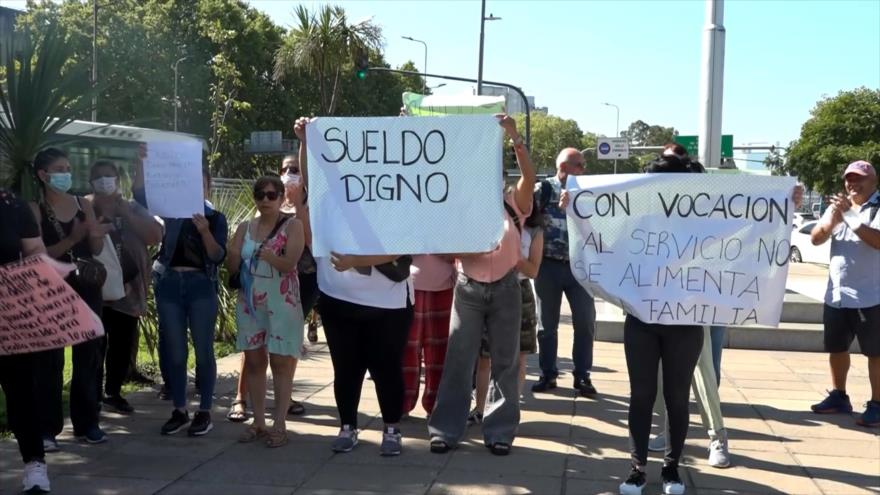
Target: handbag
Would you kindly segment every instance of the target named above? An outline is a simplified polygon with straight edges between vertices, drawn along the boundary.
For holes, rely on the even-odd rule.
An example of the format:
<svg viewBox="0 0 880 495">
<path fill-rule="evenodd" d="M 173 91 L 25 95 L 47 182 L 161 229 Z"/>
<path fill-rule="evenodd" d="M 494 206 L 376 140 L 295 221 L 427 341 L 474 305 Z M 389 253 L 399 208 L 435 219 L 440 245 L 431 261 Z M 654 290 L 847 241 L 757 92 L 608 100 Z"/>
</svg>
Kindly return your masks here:
<svg viewBox="0 0 880 495">
<path fill-rule="evenodd" d="M 408 279 L 410 275 L 410 270 L 413 259 L 411 255 L 405 255 L 399 257 L 393 261 L 379 265 L 374 267 L 383 275 L 393 282 L 402 282 Z"/>
<path fill-rule="evenodd" d="M 107 273 L 105 282 L 102 286 L 102 295 L 104 301 L 116 301 L 124 298 L 126 294 L 123 269 L 117 256 L 117 252 L 109 235 L 105 235 L 103 240 L 104 242 L 104 248 L 94 259 L 103 265 Z"/>
<path fill-rule="evenodd" d="M 227 286 L 231 289 L 237 290 L 242 288 L 241 281 L 241 271 L 245 261 L 242 260 L 239 265 L 239 270 L 235 273 L 230 273 L 227 280 Z M 285 224 L 286 220 L 290 218 L 289 216 L 282 214 L 276 224 L 265 239 L 257 247 L 255 251 L 257 253 L 261 250 L 265 242 L 273 238 L 280 229 L 281 226 Z"/>
<path fill-rule="evenodd" d="M 105 267 L 99 262 L 92 258 L 77 258 L 70 249 L 67 253 L 75 267 L 74 275 L 79 283 L 85 287 L 98 289 L 102 287 L 107 277 L 107 272 Z M 48 202 L 44 202 L 44 207 L 48 218 L 52 224 L 60 241 L 66 237 L 61 226 Z M 80 205 L 79 198 L 76 197 L 77 204 Z"/>
</svg>

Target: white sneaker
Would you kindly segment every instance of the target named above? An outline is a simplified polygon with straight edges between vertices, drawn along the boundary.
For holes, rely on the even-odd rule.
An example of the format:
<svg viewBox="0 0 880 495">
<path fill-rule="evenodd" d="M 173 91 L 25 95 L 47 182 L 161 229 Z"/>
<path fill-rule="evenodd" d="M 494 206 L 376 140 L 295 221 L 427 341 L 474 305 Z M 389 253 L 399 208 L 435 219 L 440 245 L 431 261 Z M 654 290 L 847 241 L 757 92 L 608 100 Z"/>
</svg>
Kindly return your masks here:
<svg viewBox="0 0 880 495">
<path fill-rule="evenodd" d="M 713 467 L 718 468 L 727 468 L 731 465 L 726 432 L 722 431 L 719 435 L 712 439 L 709 448 L 708 464 Z"/>
<path fill-rule="evenodd" d="M 661 432 L 649 441 L 648 450 L 652 452 L 665 452 L 667 447 L 666 437 L 665 432 Z"/>
<path fill-rule="evenodd" d="M 23 477 L 23 491 L 31 493 L 46 493 L 50 492 L 50 484 L 48 476 L 47 465 L 43 462 L 37 461 L 33 461 L 26 464 Z"/>
</svg>

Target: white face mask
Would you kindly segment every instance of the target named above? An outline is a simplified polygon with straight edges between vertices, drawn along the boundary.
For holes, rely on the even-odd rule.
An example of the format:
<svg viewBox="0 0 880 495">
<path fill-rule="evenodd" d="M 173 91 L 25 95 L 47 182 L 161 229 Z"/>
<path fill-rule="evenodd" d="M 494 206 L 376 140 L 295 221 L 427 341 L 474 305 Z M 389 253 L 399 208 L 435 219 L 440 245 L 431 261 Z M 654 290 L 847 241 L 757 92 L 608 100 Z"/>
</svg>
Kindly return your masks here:
<svg viewBox="0 0 880 495">
<path fill-rule="evenodd" d="M 302 180 L 301 175 L 297 174 L 285 174 L 281 176 L 281 180 L 284 185 L 300 186 Z"/>
<path fill-rule="evenodd" d="M 100 177 L 92 180 L 92 185 L 94 190 L 97 194 L 108 195 L 115 193 L 117 188 L 116 183 L 116 177 Z"/>
</svg>

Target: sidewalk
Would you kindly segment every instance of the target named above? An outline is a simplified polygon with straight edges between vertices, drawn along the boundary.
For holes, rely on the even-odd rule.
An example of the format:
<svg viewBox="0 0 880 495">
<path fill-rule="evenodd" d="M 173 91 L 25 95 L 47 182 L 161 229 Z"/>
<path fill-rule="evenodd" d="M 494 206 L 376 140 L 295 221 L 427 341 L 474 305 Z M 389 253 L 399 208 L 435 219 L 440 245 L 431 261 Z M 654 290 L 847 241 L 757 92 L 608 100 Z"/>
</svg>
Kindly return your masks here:
<svg viewBox="0 0 880 495">
<path fill-rule="evenodd" d="M 629 387 L 621 344 L 596 343 L 594 382 L 601 394 L 595 401 L 576 397 L 570 387 L 570 374 L 562 376 L 556 393 L 534 396 L 525 394 L 520 434 L 509 457 L 494 457 L 485 450 L 475 426 L 467 443 L 446 456 L 429 453 L 423 410 L 403 422 L 404 454 L 396 459 L 378 456 L 381 422 L 372 382 L 366 381 L 361 404 L 363 431 L 360 445 L 350 454 L 334 455 L 328 446 L 337 431 L 330 360 L 324 344 L 315 345 L 311 357 L 298 368 L 295 395 L 305 401 L 308 415 L 289 420 L 290 444 L 272 451 L 259 444 L 241 445 L 235 441 L 243 426 L 229 423 L 223 419 L 235 384 L 233 374 L 239 362 L 238 354 L 220 360 L 214 430 L 205 438 L 161 437 L 157 432 L 170 413 L 170 403 L 158 401 L 150 390 L 129 397 L 138 411 L 131 418 L 104 412 L 103 423 L 111 438 L 107 444 L 92 447 L 74 443 L 68 427 L 61 439 L 62 452 L 48 456 L 54 494 L 230 494 L 277 495 L 464 494 L 614 494 L 629 468 L 626 420 Z M 682 474 L 690 494 L 880 494 L 880 438 L 877 431 L 856 426 L 854 416 L 817 416 L 807 411 L 829 386 L 824 354 L 725 350 L 721 391 L 734 466 L 723 471 L 706 465 L 707 439 L 695 406 Z M 0 493 L 18 493 L 21 464 L 13 440 L 0 441 Z M 865 358 L 854 355 L 849 392 L 857 409 L 869 398 Z M 561 370 L 570 369 L 571 328 L 564 325 L 560 330 Z M 646 495 L 659 493 L 660 454 L 652 454 Z M 529 382 L 537 378 L 537 356 L 530 359 Z"/>
</svg>

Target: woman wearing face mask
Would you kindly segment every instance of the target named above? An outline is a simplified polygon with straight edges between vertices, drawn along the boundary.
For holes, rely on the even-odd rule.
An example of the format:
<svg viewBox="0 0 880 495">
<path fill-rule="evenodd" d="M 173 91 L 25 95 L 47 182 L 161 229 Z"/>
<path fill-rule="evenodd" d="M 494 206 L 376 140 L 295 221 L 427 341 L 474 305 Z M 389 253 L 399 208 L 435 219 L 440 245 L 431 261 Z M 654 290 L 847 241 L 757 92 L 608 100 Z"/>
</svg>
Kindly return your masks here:
<svg viewBox="0 0 880 495">
<path fill-rule="evenodd" d="M 285 424 L 293 376 L 297 360 L 302 357 L 303 317 L 296 268 L 304 243 L 301 222 L 281 212 L 284 185 L 277 177 L 265 176 L 256 181 L 253 194 L 260 216 L 239 225 L 230 246 L 226 263 L 231 275 L 237 273 L 241 282 L 236 310 L 236 320 L 238 331 L 237 349 L 244 351 L 245 375 L 254 413 L 253 423 L 240 437 L 241 442 L 252 442 L 263 438 L 268 447 L 280 447 L 288 442 Z M 273 428 L 267 429 L 265 420 L 266 374 L 267 365 L 271 366 L 276 399 Z"/>
<path fill-rule="evenodd" d="M 301 222 L 304 233 L 304 246 L 297 267 L 300 296 L 303 316 L 307 318 L 315 305 L 318 295 L 316 263 L 311 253 L 311 233 L 307 200 L 307 193 L 303 182 L 297 157 L 288 154 L 282 161 L 280 180 L 284 186 L 284 194 L 280 212 L 295 218 Z M 243 356 L 236 395 L 226 419 L 235 422 L 242 422 L 248 419 L 246 398 L 247 394 L 247 383 L 245 363 Z M 287 413 L 291 415 L 303 415 L 306 411 L 304 405 L 291 397 L 290 404 Z M 308 337 L 310 342 L 317 342 L 317 335 L 310 330 Z M 294 361 L 294 373 L 296 364 Z"/>
<path fill-rule="evenodd" d="M 78 260 L 89 260 L 103 249 L 103 239 L 111 227 L 97 220 L 92 205 L 88 200 L 68 193 L 72 185 L 71 168 L 66 153 L 54 148 L 47 148 L 36 155 L 33 162 L 34 169 L 42 187 L 42 200 L 30 205 L 41 228 L 43 241 L 50 256 L 60 261 L 74 263 Z M 70 391 L 70 416 L 76 438 L 91 444 L 106 442 L 106 436 L 99 426 L 100 397 L 98 393 L 102 350 L 104 337 L 73 345 L 72 360 L 73 367 Z M 45 449 L 50 452 L 59 450 L 55 438 L 63 429 L 62 394 L 64 359 L 64 349 L 41 352 L 41 363 L 37 376 L 37 387 L 40 391 L 42 429 Z M 72 273 L 65 279 L 96 314 L 101 315 L 102 301 L 101 286 L 88 279 L 79 270 Z"/>
<path fill-rule="evenodd" d="M 119 189 L 119 170 L 114 162 L 100 159 L 91 167 L 90 182 L 95 193 L 90 198 L 97 214 L 111 229 L 109 234 L 122 268 L 126 297 L 115 301 L 104 301 L 102 320 L 106 334 L 105 346 L 102 351 L 106 358 L 106 383 L 104 390 L 103 404 L 111 410 L 121 414 L 130 414 L 134 408 L 121 396 L 121 387 L 129 372 L 130 365 L 138 347 L 138 321 L 146 312 L 149 266 L 147 246 L 161 243 L 162 233 L 161 224 L 136 202 L 123 199 Z"/>
</svg>

